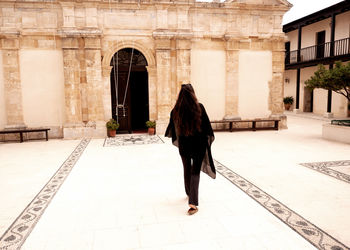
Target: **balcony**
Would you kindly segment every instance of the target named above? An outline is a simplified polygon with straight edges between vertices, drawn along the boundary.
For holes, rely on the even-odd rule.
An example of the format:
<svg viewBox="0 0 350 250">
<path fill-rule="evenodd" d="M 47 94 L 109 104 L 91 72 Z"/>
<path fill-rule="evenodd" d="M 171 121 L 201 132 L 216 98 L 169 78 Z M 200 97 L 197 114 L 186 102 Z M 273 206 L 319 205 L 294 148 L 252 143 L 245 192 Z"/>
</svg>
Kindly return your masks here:
<svg viewBox="0 0 350 250">
<path fill-rule="evenodd" d="M 293 69 L 305 67 L 312 66 L 319 64 L 329 64 L 333 63 L 338 60 L 345 61 L 350 60 L 350 37 L 338 40 L 332 42 L 328 42 L 323 44 L 307 47 L 300 50 L 296 50 L 288 52 L 286 52 L 285 57 L 285 69 Z"/>
</svg>

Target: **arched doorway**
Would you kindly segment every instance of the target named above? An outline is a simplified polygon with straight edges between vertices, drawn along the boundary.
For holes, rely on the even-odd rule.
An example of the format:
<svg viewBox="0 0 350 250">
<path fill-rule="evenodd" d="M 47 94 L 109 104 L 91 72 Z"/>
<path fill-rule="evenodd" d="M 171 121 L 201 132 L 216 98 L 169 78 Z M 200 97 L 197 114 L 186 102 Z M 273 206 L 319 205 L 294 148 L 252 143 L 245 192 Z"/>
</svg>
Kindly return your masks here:
<svg viewBox="0 0 350 250">
<path fill-rule="evenodd" d="M 118 130 L 120 132 L 128 133 L 137 132 L 146 132 L 145 122 L 149 119 L 149 105 L 148 82 L 147 61 L 141 52 L 135 49 L 129 48 L 124 48 L 115 53 L 111 60 L 110 64 L 112 68 L 110 76 L 111 92 L 112 117 L 119 122 L 120 126 Z"/>
</svg>

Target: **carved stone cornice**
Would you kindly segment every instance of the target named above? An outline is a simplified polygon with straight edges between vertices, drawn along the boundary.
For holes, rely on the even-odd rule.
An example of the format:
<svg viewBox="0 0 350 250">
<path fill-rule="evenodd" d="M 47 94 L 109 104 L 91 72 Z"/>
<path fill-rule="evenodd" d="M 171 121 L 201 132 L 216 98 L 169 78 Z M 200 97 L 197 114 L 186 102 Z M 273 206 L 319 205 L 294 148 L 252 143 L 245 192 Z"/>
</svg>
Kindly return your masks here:
<svg viewBox="0 0 350 250">
<path fill-rule="evenodd" d="M 224 40 L 229 42 L 232 41 L 238 41 L 242 39 L 243 37 L 241 33 L 239 32 L 232 32 L 224 34 L 223 39 L 224 37 Z"/>
<path fill-rule="evenodd" d="M 20 33 L 19 31 L 13 30 L 0 30 L 0 39 L 7 38 L 15 38 L 19 37 Z"/>
<path fill-rule="evenodd" d="M 194 35 L 192 31 L 190 30 L 178 30 L 176 34 L 176 39 L 192 39 Z"/>
<path fill-rule="evenodd" d="M 156 40 L 162 40 L 166 39 L 168 40 L 172 39 L 176 36 L 176 32 L 174 31 L 167 30 L 163 30 L 157 29 L 159 30 L 155 30 L 152 34 L 153 38 Z"/>
<path fill-rule="evenodd" d="M 2 49 L 13 50 L 17 50 L 20 48 L 20 44 L 19 39 L 20 35 L 19 32 L 2 32 L 0 35 L 0 48 Z"/>
<path fill-rule="evenodd" d="M 191 30 L 170 30 L 156 29 L 152 34 L 153 38 L 157 40 L 160 39 L 192 39 L 194 34 L 193 33 Z"/>
<path fill-rule="evenodd" d="M 62 37 L 62 38 L 69 37 L 98 37 L 102 36 L 102 30 L 98 29 L 63 29 L 58 31 L 58 35 Z"/>
</svg>

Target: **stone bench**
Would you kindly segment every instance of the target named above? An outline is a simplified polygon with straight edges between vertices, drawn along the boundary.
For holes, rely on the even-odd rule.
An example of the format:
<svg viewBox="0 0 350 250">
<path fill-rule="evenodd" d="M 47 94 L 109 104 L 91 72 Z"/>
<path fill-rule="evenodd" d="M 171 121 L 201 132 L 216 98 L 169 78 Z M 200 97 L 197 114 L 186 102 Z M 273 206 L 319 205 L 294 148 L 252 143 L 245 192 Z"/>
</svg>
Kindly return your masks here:
<svg viewBox="0 0 350 250">
<path fill-rule="evenodd" d="M 20 142 L 22 143 L 24 141 L 23 138 L 23 133 L 40 132 L 45 132 L 46 137 L 46 141 L 48 141 L 48 130 L 49 132 L 50 128 L 24 128 L 18 129 L 18 128 L 16 129 L 10 129 L 0 130 L 0 134 L 19 134 L 20 136 Z"/>
<path fill-rule="evenodd" d="M 273 118 L 264 118 L 262 119 L 253 119 L 233 120 L 228 120 L 230 119 L 224 120 L 214 120 L 210 122 L 213 124 L 227 124 L 229 125 L 229 129 L 228 129 L 230 132 L 238 130 L 250 130 L 254 131 L 259 130 L 278 130 L 281 119 Z M 247 123 L 249 127 L 233 127 L 233 124 L 238 124 L 240 123 Z M 273 126 L 266 126 L 268 125 L 261 126 L 257 126 L 258 123 L 271 123 L 269 122 L 273 122 Z M 226 131 L 227 129 L 223 128 L 225 129 L 213 129 L 216 131 Z"/>
</svg>

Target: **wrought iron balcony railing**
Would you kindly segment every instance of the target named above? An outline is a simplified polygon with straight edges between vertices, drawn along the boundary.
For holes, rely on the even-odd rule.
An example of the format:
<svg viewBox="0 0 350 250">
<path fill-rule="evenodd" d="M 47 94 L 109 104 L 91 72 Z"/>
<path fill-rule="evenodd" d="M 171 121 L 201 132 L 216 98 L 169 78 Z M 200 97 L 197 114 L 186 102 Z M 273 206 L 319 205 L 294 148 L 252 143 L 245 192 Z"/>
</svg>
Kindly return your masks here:
<svg viewBox="0 0 350 250">
<path fill-rule="evenodd" d="M 285 65 L 287 66 L 293 64 L 306 62 L 319 61 L 323 59 L 342 56 L 350 55 L 350 37 L 338 40 L 332 42 L 328 42 L 323 44 L 307 47 L 300 50 L 300 58 L 298 55 L 298 50 L 291 51 L 286 53 L 285 58 Z"/>
</svg>

